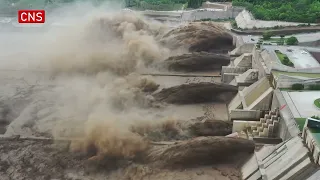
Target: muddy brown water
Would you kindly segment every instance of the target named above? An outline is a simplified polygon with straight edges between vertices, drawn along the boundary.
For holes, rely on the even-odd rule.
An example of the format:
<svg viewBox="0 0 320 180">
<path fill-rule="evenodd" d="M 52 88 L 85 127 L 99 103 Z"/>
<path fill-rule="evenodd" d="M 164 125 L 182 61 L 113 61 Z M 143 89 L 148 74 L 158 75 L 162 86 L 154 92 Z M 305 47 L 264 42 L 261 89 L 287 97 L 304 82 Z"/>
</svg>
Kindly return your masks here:
<svg viewBox="0 0 320 180">
<path fill-rule="evenodd" d="M 0 123 L 0 134 L 4 134 L 6 131 L 6 129 L 7 123 L 1 122 Z"/>
<path fill-rule="evenodd" d="M 104 169 L 99 171 L 95 170 L 92 171 L 88 170 L 88 166 L 85 161 L 87 157 L 68 152 L 67 144 L 55 144 L 51 142 L 27 140 L 23 141 L 19 140 L 0 140 L 0 179 L 3 180 L 15 179 L 20 180 L 48 180 L 52 179 L 67 180 L 75 179 L 84 180 L 100 180 L 107 178 L 113 180 L 130 179 L 134 180 L 153 179 L 163 180 L 170 179 L 208 179 L 231 180 L 236 180 L 240 179 L 240 173 L 238 167 L 232 164 L 213 166 L 199 167 L 186 170 L 159 170 L 140 165 L 133 165 L 126 169 L 119 169 L 111 174 Z M 0 69 L 0 96 L 16 99 L 28 97 L 28 87 L 33 86 L 58 86 L 45 72 L 38 71 L 23 70 L 19 69 Z M 201 116 L 205 116 L 210 119 L 228 120 L 228 113 L 226 104 L 218 103 L 207 103 L 203 104 L 181 105 L 168 105 L 164 108 L 154 112 L 164 116 L 169 114 L 178 118 L 187 120 Z M 180 76 L 153 76 L 156 82 L 160 85 L 160 89 L 187 83 L 210 82 L 220 82 L 220 77 L 199 77 L 188 74 L 188 77 Z M 23 58 L 23 54 L 29 54 L 33 52 L 32 47 L 27 46 L 28 42 L 35 38 L 37 34 L 34 34 L 26 38 L 29 40 L 22 40 L 23 37 L 14 39 L 22 42 L 9 44 L 0 43 L 0 50 L 7 53 L 0 55 L 0 59 L 5 59 L 14 51 L 21 49 L 19 57 Z M 2 36 L 9 41 L 12 36 L 17 36 L 17 34 L 12 34 L 0 34 L 0 40 Z M 21 62 L 22 68 L 27 67 L 27 62 L 22 59 L 15 59 Z M 5 131 L 5 126 L 0 125 L 0 134 Z M 206 74 L 218 74 L 214 72 L 202 72 Z M 17 101 L 17 105 L 23 104 Z M 20 45 L 15 47 L 16 44 Z"/>
</svg>

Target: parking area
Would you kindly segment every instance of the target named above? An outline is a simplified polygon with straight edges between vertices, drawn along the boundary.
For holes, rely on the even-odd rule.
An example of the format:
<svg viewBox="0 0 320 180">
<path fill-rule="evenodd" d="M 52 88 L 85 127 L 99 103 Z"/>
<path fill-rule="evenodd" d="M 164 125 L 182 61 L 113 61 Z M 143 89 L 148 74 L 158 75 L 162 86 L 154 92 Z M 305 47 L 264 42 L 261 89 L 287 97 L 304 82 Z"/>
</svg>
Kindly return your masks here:
<svg viewBox="0 0 320 180">
<path fill-rule="evenodd" d="M 320 67 L 320 63 L 309 53 L 308 49 L 302 48 L 304 47 L 294 46 L 264 46 L 264 48 L 268 50 L 270 53 L 274 53 L 275 54 L 274 50 L 279 50 L 281 53 L 286 54 L 292 63 L 294 64 L 295 68 L 299 69 L 308 68 L 316 68 Z M 277 60 L 280 62 L 280 61 L 278 58 Z M 273 57 L 277 57 L 276 55 Z"/>
</svg>

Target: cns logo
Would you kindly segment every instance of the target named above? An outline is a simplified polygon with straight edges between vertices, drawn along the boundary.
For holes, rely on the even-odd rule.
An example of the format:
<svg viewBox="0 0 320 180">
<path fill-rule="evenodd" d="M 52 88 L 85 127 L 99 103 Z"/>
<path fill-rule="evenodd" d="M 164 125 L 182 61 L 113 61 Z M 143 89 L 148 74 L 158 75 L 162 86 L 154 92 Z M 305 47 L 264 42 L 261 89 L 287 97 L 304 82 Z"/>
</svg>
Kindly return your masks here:
<svg viewBox="0 0 320 180">
<path fill-rule="evenodd" d="M 18 22 L 21 23 L 44 23 L 45 21 L 45 11 L 43 10 L 19 10 L 18 13 Z"/>
</svg>

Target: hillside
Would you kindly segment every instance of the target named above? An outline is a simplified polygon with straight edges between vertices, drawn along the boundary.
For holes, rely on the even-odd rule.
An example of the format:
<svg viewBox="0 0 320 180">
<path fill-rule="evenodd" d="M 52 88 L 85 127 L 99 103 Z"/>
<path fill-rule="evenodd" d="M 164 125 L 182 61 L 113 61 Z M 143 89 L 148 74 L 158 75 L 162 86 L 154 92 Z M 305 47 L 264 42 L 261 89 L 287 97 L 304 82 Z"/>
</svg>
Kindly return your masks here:
<svg viewBox="0 0 320 180">
<path fill-rule="evenodd" d="M 233 0 L 233 5 L 246 7 L 254 15 L 256 19 L 267 20 L 276 20 L 292 22 L 317 23 L 320 23 L 320 0 L 280 0 L 276 1 L 262 0 Z"/>
</svg>

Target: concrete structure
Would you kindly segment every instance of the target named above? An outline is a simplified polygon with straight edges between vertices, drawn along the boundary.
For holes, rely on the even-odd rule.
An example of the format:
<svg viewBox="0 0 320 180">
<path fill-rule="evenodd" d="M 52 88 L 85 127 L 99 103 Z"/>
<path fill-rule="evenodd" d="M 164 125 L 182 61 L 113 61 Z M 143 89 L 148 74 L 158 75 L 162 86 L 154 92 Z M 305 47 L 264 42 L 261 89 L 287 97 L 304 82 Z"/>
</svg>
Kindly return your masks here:
<svg viewBox="0 0 320 180">
<path fill-rule="evenodd" d="M 228 54 L 230 54 L 232 56 L 239 56 L 243 54 L 244 53 L 252 53 L 253 50 L 255 46 L 254 44 L 243 44 L 242 42 L 238 42 L 242 40 L 237 40 L 237 37 L 235 41 L 236 48 Z"/>
<path fill-rule="evenodd" d="M 244 121 L 234 120 L 233 123 L 233 132 L 238 132 L 245 131 L 248 136 L 252 139 L 261 137 L 272 138 L 276 138 L 278 134 L 279 124 L 280 119 L 279 108 L 264 114 L 264 117 L 258 119 L 261 119 L 258 121 Z"/>
<path fill-rule="evenodd" d="M 311 160 L 308 155 L 309 151 L 304 145 L 300 137 L 294 137 L 286 141 L 275 146 L 266 145 L 260 150 L 254 153 L 254 155 L 243 165 L 241 169 L 242 173 L 242 178 L 245 180 L 276 180 L 302 180 L 307 178 L 317 172 L 317 167 Z"/>
<path fill-rule="evenodd" d="M 280 90 L 279 89 L 275 89 L 274 92 L 271 108 L 273 109 L 275 108 L 279 108 L 280 120 L 279 128 L 279 132 L 278 137 L 282 138 L 284 140 L 297 136 L 300 134 L 300 131 L 297 123 L 296 122 L 294 117 L 287 103 Z"/>
<path fill-rule="evenodd" d="M 231 51 L 229 55 L 237 57 L 231 62 L 229 66 L 224 66 L 221 71 L 222 77 L 222 82 L 229 83 L 235 81 L 236 77 L 245 72 L 245 71 L 239 71 L 239 68 L 245 67 L 247 72 L 248 69 L 252 68 L 258 71 L 258 79 L 265 77 L 271 80 L 272 84 L 275 88 L 287 88 L 292 86 L 292 84 L 299 83 L 303 83 L 307 85 L 316 84 L 319 82 L 320 74 L 320 63 L 307 52 L 320 52 L 319 48 L 302 47 L 284 46 L 262 46 L 262 49 L 255 49 L 253 43 L 245 44 L 240 44 L 244 42 L 240 42 L 235 50 Z M 283 65 L 278 58 L 274 50 L 280 50 L 285 54 L 294 52 L 289 52 L 289 50 L 293 50 L 298 55 L 290 54 L 287 56 L 296 64 L 295 68 Z M 249 68 L 250 64 L 249 56 L 251 59 L 251 67 Z M 235 38 L 237 42 L 239 39 Z M 240 41 L 244 41 L 241 39 L 240 37 Z"/>
<path fill-rule="evenodd" d="M 262 111 L 258 110 L 246 110 L 240 109 L 234 108 L 236 109 L 233 109 L 229 111 L 229 115 L 231 120 L 244 120 L 248 121 L 252 120 L 253 121 L 257 121 L 262 115 L 263 114 Z"/>
<path fill-rule="evenodd" d="M 230 82 L 231 85 L 235 85 L 236 86 L 241 87 L 241 89 L 252 84 L 258 80 L 258 70 L 252 69 L 247 70 L 245 73 L 244 73 L 240 75 L 235 77 L 233 81 Z"/>
<path fill-rule="evenodd" d="M 272 57 L 272 63 L 277 64 L 277 66 L 284 66 L 279 59 L 275 52 L 275 50 L 277 50 L 286 55 L 294 65 L 295 70 L 296 69 L 302 69 L 307 68 L 309 69 L 314 68 L 318 68 L 320 67 L 320 63 L 307 51 L 313 51 L 320 52 L 320 49 L 307 47 L 293 46 L 263 46 L 263 47 Z M 285 67 L 279 67 L 285 70 L 289 70 L 293 68 Z M 319 72 L 319 71 L 320 70 L 316 71 Z"/>
<path fill-rule="evenodd" d="M 231 84 L 239 87 L 239 92 L 228 105 L 229 116 L 233 123 L 233 132 L 238 132 L 245 133 L 247 137 L 257 142 L 267 143 L 271 144 L 280 140 L 285 141 L 277 146 L 265 146 L 259 151 L 242 167 L 243 179 L 248 180 L 270 180 L 268 179 L 288 180 L 319 179 L 320 169 L 315 163 L 320 164 L 320 144 L 316 139 L 320 142 L 320 130 L 316 135 L 314 131 L 303 128 L 305 118 L 315 115 L 320 115 L 320 109 L 317 109 L 313 103 L 314 100 L 320 97 L 320 91 L 305 91 L 301 92 L 280 90 L 279 88 L 291 88 L 293 84 L 299 83 L 304 85 L 306 89 L 311 85 L 320 83 L 320 64 L 317 59 L 320 49 L 307 47 L 295 46 L 276 46 L 262 45 L 259 49 L 254 46 L 259 41 L 259 36 L 237 36 L 233 39 L 237 48 L 230 52 L 230 56 L 234 58 L 229 65 L 223 67 L 221 72 L 222 82 Z M 283 65 L 274 50 L 279 50 L 281 53 L 286 54 L 296 67 L 291 67 Z M 304 147 L 303 140 L 306 141 L 308 148 Z M 308 155 L 310 151 L 312 155 L 312 159 Z M 303 139 L 300 136 L 303 129 Z M 260 23 L 255 21 L 256 25 Z"/>
<path fill-rule="evenodd" d="M 234 50 L 234 54 L 235 53 L 241 54 L 240 56 L 235 58 L 236 59 L 231 60 L 230 64 L 227 66 L 223 66 L 221 70 L 222 78 L 222 82 L 226 83 L 230 83 L 231 81 L 235 80 L 235 77 L 247 72 L 247 75 L 244 75 L 239 82 L 243 81 L 243 79 L 245 79 L 254 71 L 248 71 L 252 66 L 252 54 L 250 53 L 243 53 L 246 52 L 246 51 L 242 51 L 241 48 L 235 48 L 239 50 L 239 52 L 235 52 L 238 50 Z M 251 74 L 254 76 L 250 79 L 255 79 L 254 74 Z M 248 51 L 252 50 L 253 47 L 249 48 L 247 49 L 251 49 Z M 251 81 L 249 85 L 253 83 Z"/>
<path fill-rule="evenodd" d="M 272 75 L 271 82 L 274 88 L 286 88 L 291 89 L 293 84 L 304 84 L 306 90 L 310 85 L 320 84 L 320 74 L 300 73 L 291 73 L 276 71 L 272 71 Z"/>
<path fill-rule="evenodd" d="M 306 91 L 300 92 L 292 91 L 294 92 L 286 91 L 281 91 L 282 94 L 288 106 L 294 117 L 295 118 L 305 118 L 310 117 L 316 115 L 316 116 L 320 115 L 320 109 L 315 106 L 313 101 L 319 98 L 320 98 L 320 91 Z"/>
<path fill-rule="evenodd" d="M 236 96 L 230 103 L 228 107 L 229 107 L 229 112 L 232 110 L 240 108 L 246 110 L 269 110 L 272 98 L 273 88 L 271 87 L 267 78 L 263 78 L 248 87 L 246 87 L 242 90 L 240 90 Z"/>
<path fill-rule="evenodd" d="M 280 21 L 270 21 L 256 20 L 249 11 L 245 10 L 243 10 L 235 19 L 239 28 L 246 29 L 260 28 L 268 28 L 278 26 L 296 26 L 303 23 L 284 22 Z"/>
<path fill-rule="evenodd" d="M 224 83 L 229 83 L 237 76 L 241 74 L 246 72 L 246 71 L 250 69 L 250 67 L 239 67 L 227 66 L 223 66 L 221 71 L 222 77 L 221 81 Z"/>
<path fill-rule="evenodd" d="M 161 21 L 185 22 L 187 22 L 205 19 L 232 19 L 236 17 L 243 9 L 244 8 L 231 7 L 227 7 L 226 5 L 227 8 L 211 8 L 201 9 L 189 10 L 169 11 L 150 11 L 152 10 L 141 11 L 140 13 L 148 17 Z"/>
<path fill-rule="evenodd" d="M 309 177 L 305 180 L 319 180 L 320 178 L 320 170 L 319 169 Z"/>
<path fill-rule="evenodd" d="M 219 9 L 226 10 L 232 8 L 232 3 L 228 2 L 227 3 L 215 2 L 205 1 L 207 2 L 203 2 L 202 5 L 203 8 L 210 8 Z"/>
<path fill-rule="evenodd" d="M 231 61 L 232 66 L 239 67 L 252 67 L 252 54 L 250 53 L 243 53 L 239 58 L 238 56 L 235 60 L 234 58 L 234 61 Z"/>
<path fill-rule="evenodd" d="M 319 144 L 320 146 L 319 137 L 319 133 L 313 133 L 311 129 L 306 126 L 307 122 L 306 122 L 304 127 L 303 130 L 302 137 L 306 144 L 309 150 L 312 154 L 313 159 L 316 164 L 320 165 L 320 149 Z"/>
<path fill-rule="evenodd" d="M 240 8 L 230 7 L 232 8 L 219 9 L 221 8 L 213 9 L 201 9 L 190 11 L 184 11 L 182 17 L 182 21 L 193 21 L 205 19 L 234 19 L 243 9 L 244 8 Z"/>
<path fill-rule="evenodd" d="M 304 46 L 316 47 L 320 45 L 320 44 L 317 44 L 318 41 L 320 41 L 320 32 L 317 32 L 313 33 L 309 33 L 295 34 L 289 35 L 283 38 L 287 38 L 293 36 L 297 38 L 299 42 L 299 46 Z M 237 41 L 242 44 L 254 44 L 258 43 L 261 38 L 262 40 L 262 36 L 254 35 L 240 35 L 236 37 L 240 40 Z M 274 43 L 272 42 L 276 40 L 274 38 L 281 38 L 278 36 L 273 36 L 271 40 L 263 40 L 263 42 L 272 44 L 276 45 L 278 44 Z"/>
</svg>

